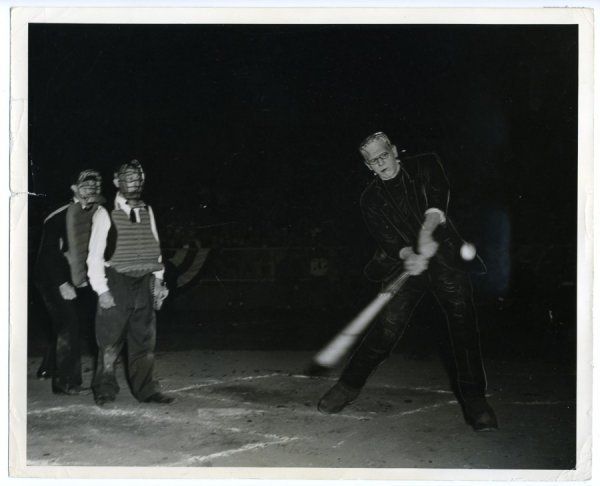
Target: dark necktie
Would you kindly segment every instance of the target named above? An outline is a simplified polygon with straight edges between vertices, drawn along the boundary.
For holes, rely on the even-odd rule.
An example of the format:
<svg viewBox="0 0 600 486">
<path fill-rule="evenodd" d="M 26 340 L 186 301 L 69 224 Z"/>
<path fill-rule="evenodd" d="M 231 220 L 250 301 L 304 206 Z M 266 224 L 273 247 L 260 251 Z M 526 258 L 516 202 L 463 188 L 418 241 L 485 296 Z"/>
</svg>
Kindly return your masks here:
<svg viewBox="0 0 600 486">
<path fill-rule="evenodd" d="M 129 216 L 132 223 L 136 223 L 137 221 L 135 211 L 133 208 L 131 208 Z"/>
</svg>

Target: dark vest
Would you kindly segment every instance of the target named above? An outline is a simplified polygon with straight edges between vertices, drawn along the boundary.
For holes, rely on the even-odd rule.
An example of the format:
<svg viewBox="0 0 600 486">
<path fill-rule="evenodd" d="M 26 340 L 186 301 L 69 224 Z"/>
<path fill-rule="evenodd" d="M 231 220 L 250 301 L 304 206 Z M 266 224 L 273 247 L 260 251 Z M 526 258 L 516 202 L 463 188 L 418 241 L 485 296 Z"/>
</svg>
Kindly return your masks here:
<svg viewBox="0 0 600 486">
<path fill-rule="evenodd" d="M 110 214 L 112 223 L 105 259 L 114 270 L 129 276 L 139 277 L 162 269 L 163 265 L 159 262 L 160 246 L 152 232 L 148 208 L 144 207 L 139 209 L 140 222 L 131 222 L 128 215 L 122 209 L 113 209 Z"/>
<path fill-rule="evenodd" d="M 79 287 L 84 285 L 87 281 L 87 271 L 86 262 L 88 254 L 88 246 L 90 238 L 93 214 L 95 210 L 89 209 L 85 211 L 79 203 L 69 204 L 69 206 L 66 211 L 66 235 L 68 244 L 65 252 L 65 256 L 68 261 L 73 285 Z M 92 207 L 96 209 L 96 205 Z"/>
</svg>

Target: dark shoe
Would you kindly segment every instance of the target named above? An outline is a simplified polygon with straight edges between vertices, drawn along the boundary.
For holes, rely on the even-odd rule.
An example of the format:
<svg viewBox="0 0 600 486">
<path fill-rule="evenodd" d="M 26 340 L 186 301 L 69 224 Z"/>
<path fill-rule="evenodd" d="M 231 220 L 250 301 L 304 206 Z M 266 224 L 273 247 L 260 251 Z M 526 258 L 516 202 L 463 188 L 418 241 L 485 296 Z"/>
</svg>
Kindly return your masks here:
<svg viewBox="0 0 600 486">
<path fill-rule="evenodd" d="M 464 407 L 464 411 L 466 422 L 476 431 L 482 431 L 498 429 L 498 423 L 494 411 L 485 399 L 478 399 L 478 400 L 467 402 Z"/>
<path fill-rule="evenodd" d="M 111 403 L 115 401 L 116 397 L 113 395 L 96 395 L 95 398 L 95 402 L 98 406 L 102 406 L 108 403 Z"/>
<path fill-rule="evenodd" d="M 36 375 L 38 379 L 43 380 L 48 379 L 52 377 L 52 373 L 50 370 L 43 368 L 39 368 L 37 371 Z"/>
<path fill-rule="evenodd" d="M 164 394 L 160 392 L 156 392 L 145 399 L 142 401 L 145 403 L 150 403 L 169 404 L 175 401 L 175 398 Z"/>
<path fill-rule="evenodd" d="M 331 369 L 317 364 L 312 362 L 303 372 L 304 375 L 310 377 L 324 377 L 330 375 L 332 371 Z"/>
<path fill-rule="evenodd" d="M 347 405 L 356 399 L 360 393 L 360 389 L 351 388 L 338 381 L 328 392 L 326 392 L 318 403 L 317 407 L 320 412 L 328 414 L 339 413 Z"/>
</svg>

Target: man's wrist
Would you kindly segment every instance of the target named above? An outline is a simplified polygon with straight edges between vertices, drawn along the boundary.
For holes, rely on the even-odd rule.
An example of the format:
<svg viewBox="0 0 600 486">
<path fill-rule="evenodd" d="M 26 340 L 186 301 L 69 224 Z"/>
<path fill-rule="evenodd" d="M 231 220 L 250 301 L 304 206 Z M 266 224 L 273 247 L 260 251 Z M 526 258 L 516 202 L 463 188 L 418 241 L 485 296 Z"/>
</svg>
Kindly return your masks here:
<svg viewBox="0 0 600 486">
<path fill-rule="evenodd" d="M 439 224 L 445 224 L 446 222 L 446 217 L 445 213 L 441 210 L 435 207 L 431 207 L 424 212 L 424 216 L 426 217 L 430 214 L 436 214 L 439 216 L 440 220 Z"/>
<path fill-rule="evenodd" d="M 426 236 L 430 235 L 434 232 L 438 225 L 442 223 L 441 211 L 435 211 L 431 212 L 425 212 L 425 218 L 422 225 L 421 230 L 421 234 Z"/>
<path fill-rule="evenodd" d="M 101 286 L 94 288 L 94 290 L 98 296 L 99 296 L 109 291 L 109 288 L 106 286 Z"/>
<path fill-rule="evenodd" d="M 399 251 L 399 257 L 403 260 L 404 260 L 415 253 L 412 247 L 408 246 L 403 248 Z"/>
</svg>

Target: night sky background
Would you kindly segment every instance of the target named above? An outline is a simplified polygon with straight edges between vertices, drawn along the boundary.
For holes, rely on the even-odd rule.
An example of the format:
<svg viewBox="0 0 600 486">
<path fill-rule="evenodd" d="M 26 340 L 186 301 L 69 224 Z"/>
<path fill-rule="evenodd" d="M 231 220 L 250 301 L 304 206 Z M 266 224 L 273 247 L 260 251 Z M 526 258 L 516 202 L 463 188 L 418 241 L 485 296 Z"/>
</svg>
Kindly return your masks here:
<svg viewBox="0 0 600 486">
<path fill-rule="evenodd" d="M 356 146 L 368 134 L 383 129 L 405 154 L 434 151 L 442 158 L 452 185 L 451 212 L 464 238 L 475 242 L 488 267 L 488 274 L 475 282 L 481 298 L 535 300 L 542 307 L 555 299 L 567 308 L 564 320 L 574 327 L 577 183 L 577 25 L 93 25 L 29 24 L 29 134 L 30 192 L 38 194 L 30 200 L 30 250 L 36 251 L 42 218 L 69 198 L 71 178 L 84 168 L 99 168 L 105 177 L 105 194 L 112 199 L 111 171 L 129 158 L 139 158 L 148 174 L 145 198 L 153 207 L 166 242 L 174 226 L 188 228 L 235 222 L 253 225 L 252 246 L 309 246 L 311 228 L 320 227 L 323 245 L 349 247 L 362 256 L 345 263 L 360 270 L 374 249 L 358 208 L 359 195 L 372 177 L 362 163 Z"/>
</svg>

